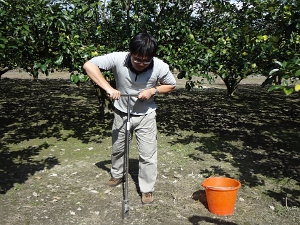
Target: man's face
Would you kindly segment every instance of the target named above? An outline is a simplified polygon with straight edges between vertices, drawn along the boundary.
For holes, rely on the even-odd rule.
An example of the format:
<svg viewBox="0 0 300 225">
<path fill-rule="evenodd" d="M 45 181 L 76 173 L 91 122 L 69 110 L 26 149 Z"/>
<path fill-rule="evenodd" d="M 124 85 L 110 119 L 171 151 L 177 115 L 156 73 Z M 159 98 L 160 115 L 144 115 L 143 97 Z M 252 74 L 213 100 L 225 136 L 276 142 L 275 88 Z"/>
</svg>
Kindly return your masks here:
<svg viewBox="0 0 300 225">
<path fill-rule="evenodd" d="M 143 57 L 136 55 L 131 54 L 131 62 L 133 66 L 136 71 L 141 71 L 148 67 L 151 62 L 152 62 L 152 58 Z"/>
</svg>

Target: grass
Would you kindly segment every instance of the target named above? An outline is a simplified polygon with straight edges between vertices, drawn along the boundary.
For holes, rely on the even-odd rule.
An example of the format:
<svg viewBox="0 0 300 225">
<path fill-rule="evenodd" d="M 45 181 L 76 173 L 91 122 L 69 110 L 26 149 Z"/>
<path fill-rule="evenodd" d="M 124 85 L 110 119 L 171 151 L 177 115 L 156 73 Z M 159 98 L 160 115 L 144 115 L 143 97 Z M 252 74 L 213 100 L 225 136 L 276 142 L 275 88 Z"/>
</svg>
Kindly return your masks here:
<svg viewBox="0 0 300 225">
<path fill-rule="evenodd" d="M 299 94 L 287 97 L 279 93 L 269 93 L 255 85 L 242 85 L 233 98 L 226 98 L 222 89 L 207 89 L 189 92 L 180 89 L 173 93 L 157 98 L 158 145 L 159 149 L 158 178 L 155 188 L 155 203 L 150 206 L 141 206 L 137 185 L 138 165 L 137 147 L 134 139 L 131 145 L 129 179 L 130 219 L 121 221 L 122 186 L 108 189 L 104 184 L 109 177 L 111 144 L 110 134 L 112 118 L 111 112 L 99 115 L 97 100 L 92 86 L 85 84 L 79 87 L 71 85 L 68 80 L 44 80 L 36 81 L 15 79 L 2 79 L 0 83 L 1 98 L 0 103 L 0 177 L 1 225 L 13 224 L 106 224 L 205 224 L 234 225 L 299 224 L 300 189 L 299 162 L 300 158 L 299 141 L 300 114 Z M 208 176 L 224 176 L 238 179 L 242 183 L 233 215 L 224 217 L 216 216 L 208 211 L 204 190 L 200 185 Z"/>
</svg>

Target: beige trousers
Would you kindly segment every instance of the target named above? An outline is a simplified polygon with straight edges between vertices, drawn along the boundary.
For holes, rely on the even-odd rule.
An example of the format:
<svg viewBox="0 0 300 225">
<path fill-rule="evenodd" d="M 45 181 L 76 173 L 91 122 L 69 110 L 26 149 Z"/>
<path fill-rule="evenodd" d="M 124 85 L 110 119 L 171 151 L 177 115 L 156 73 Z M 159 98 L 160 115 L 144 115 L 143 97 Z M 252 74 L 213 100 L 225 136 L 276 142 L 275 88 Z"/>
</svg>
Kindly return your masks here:
<svg viewBox="0 0 300 225">
<path fill-rule="evenodd" d="M 136 136 L 137 144 L 139 155 L 139 164 L 138 179 L 140 191 L 143 193 L 152 192 L 154 191 L 154 185 L 156 181 L 157 173 L 157 135 L 156 116 L 156 112 L 154 111 L 150 113 L 142 116 L 131 115 L 130 122 L 130 141 L 131 143 L 133 132 L 134 132 Z M 111 175 L 115 178 L 119 178 L 123 177 L 124 173 L 124 155 L 125 147 L 127 114 L 119 111 L 115 108 L 114 117 L 112 132 L 112 148 L 111 161 L 112 159 Z"/>
</svg>

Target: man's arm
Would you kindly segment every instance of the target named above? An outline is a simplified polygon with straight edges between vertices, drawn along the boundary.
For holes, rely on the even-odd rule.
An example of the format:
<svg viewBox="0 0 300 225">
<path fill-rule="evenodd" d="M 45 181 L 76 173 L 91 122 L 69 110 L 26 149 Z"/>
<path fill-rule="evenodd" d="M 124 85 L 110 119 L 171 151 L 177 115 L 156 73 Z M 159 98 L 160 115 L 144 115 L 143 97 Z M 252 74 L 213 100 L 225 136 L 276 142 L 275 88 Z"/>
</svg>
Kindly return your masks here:
<svg viewBox="0 0 300 225">
<path fill-rule="evenodd" d="M 167 93 L 172 91 L 176 88 L 175 87 L 174 85 L 163 85 L 165 84 L 158 86 L 155 88 L 146 89 L 140 92 L 138 96 L 139 99 L 145 100 L 149 99 L 154 95 L 156 94 L 156 88 L 159 94 L 162 94 Z"/>
<path fill-rule="evenodd" d="M 99 68 L 94 64 L 88 61 L 83 65 L 83 66 L 88 76 L 98 85 L 107 92 L 108 95 L 113 99 L 119 99 L 120 97 L 120 92 L 112 87 L 107 81 L 102 74 Z"/>
<path fill-rule="evenodd" d="M 170 92 L 174 90 L 175 88 L 175 86 L 173 85 L 159 85 L 161 86 L 157 86 L 156 89 L 158 90 L 158 93 L 162 93 L 162 94 Z M 156 90 L 155 89 L 155 88 L 152 88 L 152 90 L 154 89 L 154 95 Z"/>
</svg>

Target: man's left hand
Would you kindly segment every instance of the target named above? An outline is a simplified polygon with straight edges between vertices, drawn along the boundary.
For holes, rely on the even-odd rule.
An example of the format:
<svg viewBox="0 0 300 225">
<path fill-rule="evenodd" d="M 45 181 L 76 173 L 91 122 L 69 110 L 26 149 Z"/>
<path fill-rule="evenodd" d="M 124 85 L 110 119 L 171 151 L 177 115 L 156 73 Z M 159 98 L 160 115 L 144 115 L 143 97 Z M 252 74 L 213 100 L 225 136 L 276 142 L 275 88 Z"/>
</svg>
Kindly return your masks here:
<svg viewBox="0 0 300 225">
<path fill-rule="evenodd" d="M 138 94 L 138 99 L 143 100 L 147 100 L 151 98 L 155 93 L 155 88 L 149 88 L 151 89 L 147 89 L 142 91 Z"/>
</svg>

